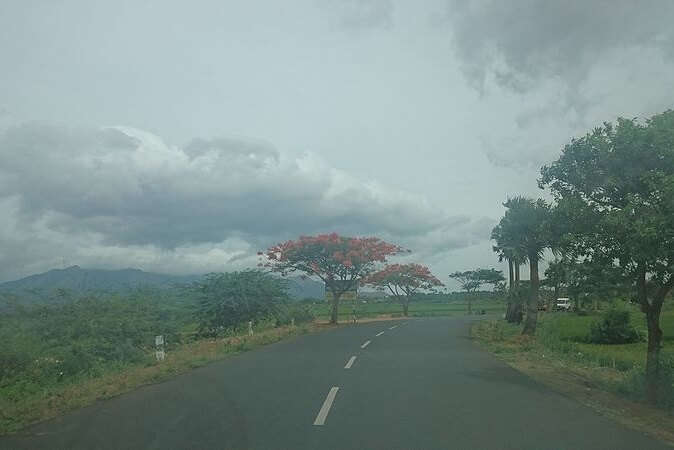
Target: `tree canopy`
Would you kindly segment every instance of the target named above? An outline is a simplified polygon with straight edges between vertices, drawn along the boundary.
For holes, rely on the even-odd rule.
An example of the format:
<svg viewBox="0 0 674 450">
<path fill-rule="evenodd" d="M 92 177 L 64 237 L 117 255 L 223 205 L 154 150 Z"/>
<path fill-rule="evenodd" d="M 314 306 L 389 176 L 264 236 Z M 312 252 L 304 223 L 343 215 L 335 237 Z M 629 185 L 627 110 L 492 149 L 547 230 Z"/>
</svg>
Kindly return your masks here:
<svg viewBox="0 0 674 450">
<path fill-rule="evenodd" d="M 314 236 L 302 236 L 296 240 L 290 240 L 271 247 L 264 253 L 258 253 L 267 260 L 261 266 L 284 275 L 297 271 L 320 278 L 333 295 L 331 322 L 336 323 L 339 300 L 344 293 L 358 286 L 360 281 L 376 269 L 377 263 L 385 263 L 388 257 L 404 251 L 400 246 L 388 243 L 376 237 L 346 237 L 333 233 Z"/>
<path fill-rule="evenodd" d="M 562 209 L 579 219 L 567 222 L 566 238 L 562 240 L 569 250 L 589 261 L 603 259 L 617 262 L 624 275 L 631 279 L 636 289 L 636 300 L 646 315 L 649 333 L 647 367 L 650 400 L 654 402 L 657 397 L 659 362 L 662 334 L 659 325 L 659 317 L 664 299 L 674 285 L 674 111 L 670 110 L 642 122 L 632 119 L 619 118 L 616 124 L 606 123 L 584 136 L 573 140 L 565 146 L 559 159 L 541 170 L 540 187 L 549 187 Z"/>
<path fill-rule="evenodd" d="M 419 290 L 432 290 L 436 287 L 443 286 L 443 283 L 433 275 L 428 267 L 419 264 L 412 263 L 408 264 L 396 264 L 386 265 L 383 269 L 373 273 L 366 278 L 362 283 L 369 284 L 382 289 L 388 289 L 391 294 L 402 303 L 404 315 L 407 316 L 410 297 Z"/>
</svg>

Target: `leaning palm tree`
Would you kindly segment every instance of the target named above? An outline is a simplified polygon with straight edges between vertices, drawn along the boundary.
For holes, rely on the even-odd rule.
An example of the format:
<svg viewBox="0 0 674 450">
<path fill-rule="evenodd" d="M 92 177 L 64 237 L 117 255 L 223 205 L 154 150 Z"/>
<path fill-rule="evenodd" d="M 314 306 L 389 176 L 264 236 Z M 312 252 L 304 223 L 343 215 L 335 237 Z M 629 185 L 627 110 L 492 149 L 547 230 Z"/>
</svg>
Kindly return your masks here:
<svg viewBox="0 0 674 450">
<path fill-rule="evenodd" d="M 542 199 L 535 200 L 521 196 L 517 196 L 507 200 L 503 205 L 508 209 L 503 219 L 503 228 L 502 233 L 509 245 L 519 255 L 525 255 L 528 261 L 530 270 L 530 293 L 527 303 L 527 312 L 522 334 L 532 335 L 535 333 L 537 323 L 539 284 L 538 264 L 543 254 L 544 250 L 550 246 L 549 218 L 550 214 L 550 206 Z"/>
</svg>

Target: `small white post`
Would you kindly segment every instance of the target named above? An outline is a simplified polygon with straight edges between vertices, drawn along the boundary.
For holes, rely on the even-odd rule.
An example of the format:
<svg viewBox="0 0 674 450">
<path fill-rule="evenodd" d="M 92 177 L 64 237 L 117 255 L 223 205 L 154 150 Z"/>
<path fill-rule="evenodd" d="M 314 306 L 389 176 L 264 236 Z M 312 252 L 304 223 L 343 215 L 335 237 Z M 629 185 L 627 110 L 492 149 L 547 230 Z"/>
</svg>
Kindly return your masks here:
<svg viewBox="0 0 674 450">
<path fill-rule="evenodd" d="M 248 324 L 248 332 L 249 336 L 253 336 L 253 332 L 252 321 L 249 321 Z"/>
<path fill-rule="evenodd" d="M 157 361 L 163 361 L 165 358 L 164 343 L 165 343 L 163 335 L 158 335 L 156 336 L 155 337 L 155 344 L 156 348 L 155 355 Z"/>
<path fill-rule="evenodd" d="M 293 318 L 291 318 L 291 327 L 295 327 L 295 319 Z"/>
</svg>

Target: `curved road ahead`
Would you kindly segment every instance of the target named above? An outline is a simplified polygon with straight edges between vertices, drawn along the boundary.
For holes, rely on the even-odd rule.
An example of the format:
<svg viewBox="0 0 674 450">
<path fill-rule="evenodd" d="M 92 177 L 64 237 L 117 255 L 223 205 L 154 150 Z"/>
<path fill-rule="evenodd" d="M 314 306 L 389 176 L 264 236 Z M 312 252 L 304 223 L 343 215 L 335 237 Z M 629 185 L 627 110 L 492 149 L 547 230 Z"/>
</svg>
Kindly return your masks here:
<svg viewBox="0 0 674 450">
<path fill-rule="evenodd" d="M 369 323 L 296 338 L 223 360 L 161 384 L 148 386 L 27 429 L 21 435 L 0 438 L 0 448 L 61 449 L 338 449 L 649 449 L 670 448 L 637 432 L 631 431 L 536 383 L 476 347 L 468 338 L 468 321 L 462 317 Z"/>
</svg>

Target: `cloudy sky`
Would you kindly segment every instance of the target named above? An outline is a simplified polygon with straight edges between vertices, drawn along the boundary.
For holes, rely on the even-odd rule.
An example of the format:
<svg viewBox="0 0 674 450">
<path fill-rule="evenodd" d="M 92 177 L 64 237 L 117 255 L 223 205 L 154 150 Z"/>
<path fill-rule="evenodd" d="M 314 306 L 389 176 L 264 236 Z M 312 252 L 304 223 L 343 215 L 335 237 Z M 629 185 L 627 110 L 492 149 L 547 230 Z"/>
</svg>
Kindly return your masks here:
<svg viewBox="0 0 674 450">
<path fill-rule="evenodd" d="M 231 270 L 256 265 L 256 251 L 298 235 L 333 231 L 353 235 L 376 235 L 413 249 L 410 258 L 429 265 L 444 280 L 450 271 L 496 265 L 488 233 L 503 213 L 501 203 L 511 194 L 546 195 L 535 187 L 539 166 L 553 160 L 569 139 L 618 116 L 645 117 L 674 106 L 674 2 L 668 0 L 460 1 L 344 0 L 232 1 L 55 1 L 3 1 L 0 10 L 0 281 L 67 265 L 103 268 L 135 267 L 150 271 L 180 273 Z"/>
</svg>

